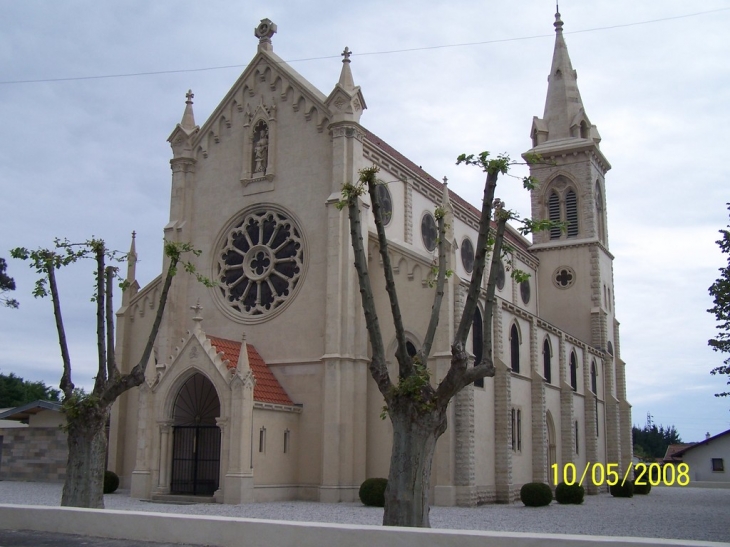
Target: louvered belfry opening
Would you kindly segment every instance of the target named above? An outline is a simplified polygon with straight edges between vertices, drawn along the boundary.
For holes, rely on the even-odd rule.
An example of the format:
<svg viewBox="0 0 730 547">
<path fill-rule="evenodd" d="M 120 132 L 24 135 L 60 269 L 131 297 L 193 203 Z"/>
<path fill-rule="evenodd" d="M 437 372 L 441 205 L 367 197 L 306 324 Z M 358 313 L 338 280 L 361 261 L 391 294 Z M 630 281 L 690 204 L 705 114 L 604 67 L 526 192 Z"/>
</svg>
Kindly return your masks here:
<svg viewBox="0 0 730 547">
<path fill-rule="evenodd" d="M 560 222 L 561 218 L 560 209 L 560 202 L 558 194 L 555 192 L 551 192 L 548 203 L 549 215 L 549 220 L 555 222 Z M 554 226 L 550 228 L 550 239 L 560 239 L 561 235 L 561 228 L 558 226 Z"/>
<path fill-rule="evenodd" d="M 216 424 L 216 418 L 220 416 L 220 402 L 213 384 L 202 374 L 196 373 L 187 380 L 180 390 L 175 400 L 174 413 L 171 494 L 211 496 L 219 488 L 220 456 L 221 437 L 219 428 Z"/>
<path fill-rule="evenodd" d="M 567 235 L 569 237 L 574 237 L 578 236 L 579 229 L 578 220 L 578 216 L 577 197 L 575 192 L 572 189 L 567 192 L 565 200 L 566 209 Z"/>
</svg>

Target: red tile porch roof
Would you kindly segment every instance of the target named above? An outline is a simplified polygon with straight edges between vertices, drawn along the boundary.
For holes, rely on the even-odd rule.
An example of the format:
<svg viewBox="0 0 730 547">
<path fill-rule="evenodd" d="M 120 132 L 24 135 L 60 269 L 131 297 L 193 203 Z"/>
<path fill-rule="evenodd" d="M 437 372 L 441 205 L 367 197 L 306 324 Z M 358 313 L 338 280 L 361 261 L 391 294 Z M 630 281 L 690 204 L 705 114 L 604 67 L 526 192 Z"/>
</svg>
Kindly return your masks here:
<svg viewBox="0 0 730 547">
<path fill-rule="evenodd" d="M 284 389 L 273 374 L 254 346 L 247 343 L 248 356 L 250 367 L 256 381 L 254 389 L 254 401 L 292 406 L 294 404 Z M 223 352 L 222 360 L 229 360 L 228 366 L 231 370 L 236 368 L 240 356 L 241 342 L 209 336 L 207 337 L 218 352 Z"/>
</svg>

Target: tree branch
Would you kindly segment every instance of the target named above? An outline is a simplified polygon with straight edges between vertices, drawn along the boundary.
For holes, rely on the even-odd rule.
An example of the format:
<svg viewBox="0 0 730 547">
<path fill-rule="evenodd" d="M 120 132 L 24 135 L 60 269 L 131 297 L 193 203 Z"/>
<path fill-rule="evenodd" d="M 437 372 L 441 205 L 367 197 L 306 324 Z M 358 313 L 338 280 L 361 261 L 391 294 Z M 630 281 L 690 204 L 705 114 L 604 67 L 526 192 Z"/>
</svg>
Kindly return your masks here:
<svg viewBox="0 0 730 547">
<path fill-rule="evenodd" d="M 158 303 L 158 307 L 151 331 L 139 362 L 133 368 L 128 374 L 118 376 L 108 383 L 108 387 L 104 392 L 102 396 L 102 402 L 109 404 L 113 403 L 117 397 L 129 389 L 141 385 L 144 380 L 146 367 L 152 353 L 154 344 L 161 322 L 171 284 L 176 272 L 176 268 L 179 261 L 179 255 L 170 257 L 170 262 Z"/>
<path fill-rule="evenodd" d="M 497 227 L 495 240 L 487 286 L 487 291 L 485 309 L 485 320 L 483 321 L 482 354 L 482 358 L 481 363 L 475 363 L 475 365 L 479 365 L 483 364 L 491 367 L 492 372 L 489 376 L 494 376 L 493 351 L 493 321 L 496 305 L 495 291 L 496 287 L 496 279 L 499 268 L 506 224 L 509 216 L 500 206 L 497 210 Z"/>
<path fill-rule="evenodd" d="M 114 344 L 114 314 L 112 297 L 113 293 L 114 267 L 108 266 L 106 269 L 106 324 L 107 346 L 107 379 L 112 380 L 116 375 L 116 368 Z"/>
<path fill-rule="evenodd" d="M 387 292 L 389 297 L 391 312 L 393 318 L 397 343 L 396 356 L 399 366 L 399 378 L 404 379 L 413 373 L 412 361 L 407 351 L 405 330 L 403 326 L 402 317 L 398 301 L 390 258 L 388 251 L 388 244 L 382 219 L 381 208 L 376 189 L 378 184 L 375 178 L 376 169 L 361 170 L 361 177 L 367 183 L 372 205 L 379 245 L 379 250 L 382 260 Z"/>
<path fill-rule="evenodd" d="M 55 267 L 53 255 L 47 261 L 45 266 L 51 294 L 56 325 L 63 364 L 63 373 L 60 383 L 60 387 L 64 394 L 65 398 L 69 398 L 73 395 L 74 385 L 71 378 L 71 362 L 62 318 L 59 295 L 55 275 Z"/>
<path fill-rule="evenodd" d="M 499 171 L 488 171 L 484 189 L 482 210 L 480 218 L 476 248 L 475 261 L 464 310 L 456 332 L 453 345 L 459 348 L 463 352 L 470 329 L 473 317 L 476 308 L 485 269 L 486 257 L 489 251 L 489 232 L 491 223 L 492 209 Z"/>
<path fill-rule="evenodd" d="M 439 236 L 438 249 L 438 269 L 436 286 L 436 290 L 429 323 L 422 347 L 419 353 L 422 363 L 426 364 L 430 353 L 437 326 L 439 322 L 440 310 L 444 294 L 444 289 L 446 274 L 446 228 L 444 214 L 439 214 L 437 219 Z"/>
<path fill-rule="evenodd" d="M 372 377 L 376 382 L 380 391 L 387 400 L 392 384 L 388 373 L 385 356 L 385 350 L 374 300 L 372 288 L 370 283 L 362 234 L 362 224 L 357 195 L 346 195 L 350 228 L 350 237 L 355 259 L 355 267 L 358 277 L 362 304 L 372 349 L 372 356 L 369 366 Z"/>
<path fill-rule="evenodd" d="M 96 272 L 96 306 L 97 328 L 98 368 L 93 390 L 94 394 L 98 395 L 103 391 L 106 381 L 106 364 L 105 321 L 105 251 L 103 243 L 91 241 L 91 244 L 94 251 L 97 265 Z"/>
</svg>

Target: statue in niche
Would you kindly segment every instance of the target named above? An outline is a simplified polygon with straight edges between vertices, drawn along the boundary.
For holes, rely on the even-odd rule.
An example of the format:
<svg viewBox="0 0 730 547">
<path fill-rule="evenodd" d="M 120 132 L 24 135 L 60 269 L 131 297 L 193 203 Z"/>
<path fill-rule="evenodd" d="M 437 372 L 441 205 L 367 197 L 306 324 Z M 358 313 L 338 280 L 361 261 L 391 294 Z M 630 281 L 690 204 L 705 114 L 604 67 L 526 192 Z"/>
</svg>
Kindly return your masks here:
<svg viewBox="0 0 730 547">
<path fill-rule="evenodd" d="M 268 146 L 269 142 L 268 127 L 266 123 L 263 120 L 258 122 L 254 128 L 253 143 L 253 174 L 265 174 L 268 161 Z"/>
</svg>

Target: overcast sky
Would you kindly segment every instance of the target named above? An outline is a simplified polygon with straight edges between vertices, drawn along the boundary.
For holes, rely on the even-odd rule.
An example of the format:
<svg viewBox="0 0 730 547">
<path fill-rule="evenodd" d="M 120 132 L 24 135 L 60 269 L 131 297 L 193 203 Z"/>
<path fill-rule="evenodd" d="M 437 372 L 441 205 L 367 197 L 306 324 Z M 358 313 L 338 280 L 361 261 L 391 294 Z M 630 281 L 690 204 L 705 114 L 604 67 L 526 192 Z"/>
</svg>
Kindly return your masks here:
<svg viewBox="0 0 730 547">
<path fill-rule="evenodd" d="M 251 2 L 170 0 L 125 2 L 0 0 L 0 166 L 0 249 L 18 286 L 19 311 L 0 309 L 0 371 L 57 386 L 61 367 L 50 301 L 32 299 L 33 272 L 25 264 L 9 259 L 9 248 L 51 246 L 54 236 L 79 241 L 94 235 L 106 239 L 110 247 L 127 250 L 132 230 L 137 230 L 138 280 L 144 285 L 160 272 L 162 229 L 168 218 L 171 152 L 166 139 L 182 115 L 187 89 L 195 91 L 195 119 L 201 126 L 257 51 L 253 28 L 266 16 L 278 24 L 273 50 L 327 95 L 338 79 L 344 46 L 354 51 L 351 67 L 368 106 L 360 122 L 438 179 L 448 176 L 451 188 L 478 205 L 482 182 L 477 173 L 454 165 L 458 154 L 483 151 L 508 152 L 514 159 L 529 148 L 532 116 L 542 116 L 554 39 L 554 2 L 547 0 L 362 1 L 345 3 L 326 0 Z M 726 382 L 708 373 L 723 360 L 706 346 L 715 329 L 707 290 L 725 261 L 714 241 L 727 224 L 730 195 L 726 163 L 730 117 L 730 2 L 717 0 L 678 1 L 562 0 L 565 36 L 587 113 L 602 135 L 601 149 L 613 166 L 605 179 L 610 249 L 614 256 L 616 311 L 621 324 L 621 355 L 627 364 L 628 390 L 635 425 L 643 425 L 649 411 L 657 424 L 674 424 L 685 442 L 730 429 L 730 400 L 712 397 Z M 94 310 L 90 302 L 91 268 L 87 265 L 61 272 L 62 299 L 77 384 L 90 386 L 95 367 Z M 498 192 L 512 209 L 529 216 L 529 200 L 518 181 L 505 180 Z"/>
</svg>

